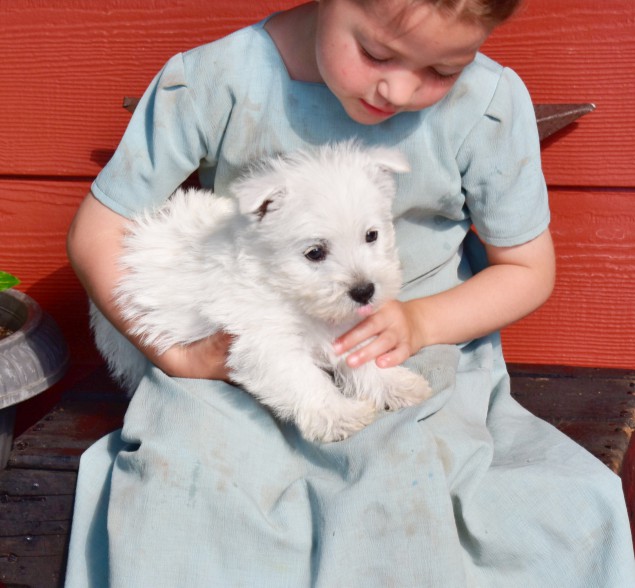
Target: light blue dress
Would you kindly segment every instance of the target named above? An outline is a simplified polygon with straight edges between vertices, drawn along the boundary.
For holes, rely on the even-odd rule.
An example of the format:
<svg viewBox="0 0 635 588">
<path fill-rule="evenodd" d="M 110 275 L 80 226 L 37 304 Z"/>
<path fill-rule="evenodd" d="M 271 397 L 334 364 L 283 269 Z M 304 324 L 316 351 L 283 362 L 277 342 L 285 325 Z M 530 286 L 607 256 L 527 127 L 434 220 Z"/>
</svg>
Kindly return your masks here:
<svg viewBox="0 0 635 588">
<path fill-rule="evenodd" d="M 423 405 L 388 414 L 344 442 L 319 445 L 302 440 L 293 425 L 279 423 L 246 392 L 221 382 L 169 378 L 151 365 L 131 402 L 123 428 L 98 442 L 81 459 L 67 576 L 67 587 L 339 587 L 494 587 L 623 588 L 635 585 L 632 544 L 620 481 L 604 465 L 551 426 L 529 414 L 512 399 L 498 334 L 460 345 L 427 347 L 407 362 L 431 381 L 435 396 Z M 355 124 L 324 85 L 291 81 L 262 22 L 214 43 L 172 58 L 147 90 L 114 157 L 92 186 L 97 199 L 124 216 L 161 203 L 193 171 L 200 168 L 201 182 L 223 193 L 247 162 L 258 156 L 355 137 L 366 143 L 396 146 L 408 156 L 413 172 L 399 177 L 394 213 L 404 277 L 403 300 L 448 289 L 473 275 L 474 258 L 463 244 L 472 224 L 482 239 L 498 247 L 526 243 L 548 227 L 549 213 L 532 103 L 518 76 L 481 55 L 465 70 L 445 100 L 421 112 L 401 114 L 375 127 Z"/>
</svg>

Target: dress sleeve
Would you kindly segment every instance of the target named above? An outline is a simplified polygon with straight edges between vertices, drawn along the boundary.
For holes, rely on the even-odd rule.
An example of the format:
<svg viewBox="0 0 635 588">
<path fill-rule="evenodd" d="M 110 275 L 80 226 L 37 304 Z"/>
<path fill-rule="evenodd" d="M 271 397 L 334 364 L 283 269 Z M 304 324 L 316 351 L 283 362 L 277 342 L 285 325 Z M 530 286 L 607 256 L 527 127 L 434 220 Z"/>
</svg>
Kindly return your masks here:
<svg viewBox="0 0 635 588">
<path fill-rule="evenodd" d="M 178 54 L 169 60 L 147 89 L 134 112 L 127 129 L 114 155 L 96 179 L 91 188 L 96 198 L 113 210 L 124 216 L 129 217 L 142 210 L 158 206 L 194 171 L 198 169 L 201 161 L 209 152 L 206 136 L 197 111 L 194 97 L 195 89 L 191 88 L 186 76 L 183 54 Z"/>
<path fill-rule="evenodd" d="M 504 68 L 494 94 L 484 114 L 466 138 L 458 153 L 458 162 L 461 169 L 463 191 L 472 222 L 482 240 L 494 246 L 504 247 L 517 245 L 530 241 L 544 231 L 548 226 L 550 218 L 547 190 L 541 166 L 539 140 L 534 110 L 528 91 L 522 81 L 512 70 Z"/>
</svg>

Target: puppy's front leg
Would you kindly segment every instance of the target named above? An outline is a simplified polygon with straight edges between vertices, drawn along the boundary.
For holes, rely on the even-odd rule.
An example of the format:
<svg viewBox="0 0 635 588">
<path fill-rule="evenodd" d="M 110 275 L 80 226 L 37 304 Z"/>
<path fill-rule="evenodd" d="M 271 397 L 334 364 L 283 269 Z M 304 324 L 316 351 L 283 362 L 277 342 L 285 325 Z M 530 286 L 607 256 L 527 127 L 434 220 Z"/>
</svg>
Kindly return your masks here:
<svg viewBox="0 0 635 588">
<path fill-rule="evenodd" d="M 269 332 L 266 346 L 252 333 L 241 334 L 232 345 L 227 365 L 232 370 L 232 379 L 238 383 L 270 409 L 282 420 L 294 421 L 305 439 L 315 441 L 330 442 L 344 439 L 372 422 L 376 415 L 374 404 L 367 399 L 345 397 L 335 386 L 330 376 L 317 366 L 310 355 L 303 349 L 307 346 L 298 340 L 272 341 Z"/>
<path fill-rule="evenodd" d="M 356 368 L 350 368 L 343 362 L 339 363 L 338 376 L 341 380 L 341 386 L 347 396 L 370 400 L 377 410 L 395 410 L 421 403 L 432 395 L 432 391 L 426 379 L 402 366 L 390 368 L 379 368 L 372 362 Z"/>
</svg>

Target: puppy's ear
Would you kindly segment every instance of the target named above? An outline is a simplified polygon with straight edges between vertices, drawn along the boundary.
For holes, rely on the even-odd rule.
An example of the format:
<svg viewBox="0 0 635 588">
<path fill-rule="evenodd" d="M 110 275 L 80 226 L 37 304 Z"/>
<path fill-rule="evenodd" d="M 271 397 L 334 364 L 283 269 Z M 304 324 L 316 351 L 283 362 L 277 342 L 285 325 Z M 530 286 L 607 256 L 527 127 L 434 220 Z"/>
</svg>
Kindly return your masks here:
<svg viewBox="0 0 635 588">
<path fill-rule="evenodd" d="M 391 173 L 405 173 L 410 171 L 410 166 L 406 157 L 399 150 L 382 147 L 376 147 L 369 150 L 369 155 L 372 163 L 382 170 Z"/>
<path fill-rule="evenodd" d="M 255 215 L 260 221 L 267 214 L 279 208 L 280 203 L 286 192 L 285 186 L 273 181 L 269 178 L 260 176 L 251 178 L 238 182 L 236 189 L 236 193 L 238 200 L 240 213 L 246 215 Z"/>
</svg>

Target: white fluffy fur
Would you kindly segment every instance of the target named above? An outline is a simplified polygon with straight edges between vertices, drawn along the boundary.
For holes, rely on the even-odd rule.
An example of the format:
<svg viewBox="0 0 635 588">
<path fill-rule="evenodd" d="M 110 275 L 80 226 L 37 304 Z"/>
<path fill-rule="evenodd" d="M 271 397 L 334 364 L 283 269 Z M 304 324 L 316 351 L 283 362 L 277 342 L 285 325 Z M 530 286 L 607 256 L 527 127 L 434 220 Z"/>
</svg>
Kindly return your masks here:
<svg viewBox="0 0 635 588">
<path fill-rule="evenodd" d="M 352 370 L 332 349 L 333 340 L 361 320 L 360 309 L 376 308 L 397 295 L 401 281 L 390 210 L 395 190 L 391 172 L 407 172 L 408 164 L 398 152 L 381 148 L 363 148 L 350 142 L 272 159 L 233 185 L 234 199 L 195 190 L 177 191 L 164 207 L 135 219 L 125 239 L 121 262 L 126 274 L 116 290 L 116 300 L 125 317 L 134 323 L 134 332 L 162 352 L 174 345 L 186 345 L 220 330 L 236 335 L 227 361 L 233 379 L 284 420 L 293 420 L 309 440 L 333 441 L 343 439 L 371 422 L 378 411 L 416 404 L 430 396 L 429 386 L 423 378 L 402 367 L 379 369 L 374 362 Z M 145 367 L 143 356 L 93 307 L 91 312 L 96 341 L 112 370 L 133 392 Z M 354 288 L 374 286 L 371 300 L 353 300 Z M 326 252 L 324 259 L 314 262 L 306 256 L 315 246 Z"/>
</svg>

